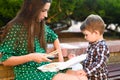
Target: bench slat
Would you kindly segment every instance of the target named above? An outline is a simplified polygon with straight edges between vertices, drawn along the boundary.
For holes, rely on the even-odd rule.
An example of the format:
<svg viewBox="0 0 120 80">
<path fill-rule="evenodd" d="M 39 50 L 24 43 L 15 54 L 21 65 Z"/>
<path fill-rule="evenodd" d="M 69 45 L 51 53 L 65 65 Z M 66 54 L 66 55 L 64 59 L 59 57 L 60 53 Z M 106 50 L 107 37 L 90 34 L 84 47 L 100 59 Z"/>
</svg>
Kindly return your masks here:
<svg viewBox="0 0 120 80">
<path fill-rule="evenodd" d="M 118 71 L 119 70 L 120 72 L 120 64 L 112 64 L 108 65 L 108 71 L 111 72 Z"/>
<path fill-rule="evenodd" d="M 114 72 L 110 72 L 108 77 L 110 78 L 115 77 L 116 77 L 120 76 L 120 71 L 116 71 Z"/>
<path fill-rule="evenodd" d="M 108 73 L 108 78 L 110 78 L 119 77 L 120 75 L 120 63 L 116 64 L 109 64 L 108 67 L 109 75 Z"/>
</svg>

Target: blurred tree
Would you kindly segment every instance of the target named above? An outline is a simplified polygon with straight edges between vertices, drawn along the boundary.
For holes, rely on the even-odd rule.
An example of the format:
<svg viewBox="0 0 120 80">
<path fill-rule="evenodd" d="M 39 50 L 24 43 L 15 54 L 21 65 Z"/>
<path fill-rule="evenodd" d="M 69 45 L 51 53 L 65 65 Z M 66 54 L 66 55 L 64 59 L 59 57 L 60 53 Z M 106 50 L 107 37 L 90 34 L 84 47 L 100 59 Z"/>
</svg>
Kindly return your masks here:
<svg viewBox="0 0 120 80">
<path fill-rule="evenodd" d="M 22 2 L 22 0 L 17 1 L 19 0 L 0 0 L 0 20 L 1 18 L 0 22 L 0 26 L 3 26 L 10 20 L 15 16 L 18 10 L 19 9 Z"/>
<path fill-rule="evenodd" d="M 78 0 L 72 1 L 74 0 L 54 0 L 52 3 L 51 8 L 49 14 L 49 18 L 47 18 L 47 23 L 49 23 L 52 27 L 52 23 L 54 27 L 51 28 L 57 27 L 58 26 L 53 24 L 56 23 L 54 24 L 60 23 L 62 26 L 59 27 L 65 26 L 64 27 L 63 29 L 65 29 L 70 26 L 71 26 L 70 19 L 69 20 L 69 15 L 71 15 L 73 11 L 76 6 L 74 5 L 76 4 Z M 17 12 L 20 8 L 21 4 L 22 4 L 23 0 L 0 0 L 0 18 L 1 18 L 0 22 L 0 26 L 3 26 L 15 16 Z"/>
<path fill-rule="evenodd" d="M 77 3 L 72 15 L 71 16 L 72 19 L 79 21 L 83 21 L 88 15 L 93 14 L 97 14 L 101 16 L 104 20 L 107 25 L 107 26 L 112 23 L 115 24 L 117 24 L 116 28 L 117 30 L 117 27 L 120 27 L 120 0 L 79 0 L 79 3 Z"/>
<path fill-rule="evenodd" d="M 72 24 L 71 23 L 70 15 L 74 14 L 73 13 L 74 8 L 75 10 L 76 4 L 77 2 L 78 4 L 79 0 L 54 0 L 52 3 L 51 10 L 50 8 L 49 16 L 47 20 L 47 22 L 54 31 L 58 33 L 59 32 L 63 30 L 65 30 L 69 28 Z"/>
<path fill-rule="evenodd" d="M 74 8 L 75 10 L 76 4 L 77 2 L 78 4 L 79 0 L 54 0 L 52 3 L 52 4 L 49 14 L 50 18 L 49 16 L 48 22 L 55 22 L 70 16 L 73 12 Z"/>
<path fill-rule="evenodd" d="M 49 12 L 49 17 L 47 19 L 47 23 L 49 23 L 54 30 L 60 31 L 56 29 L 59 29 L 60 27 L 60 30 L 68 28 L 69 26 L 70 28 L 71 24 L 70 20 L 73 19 L 79 21 L 83 21 L 88 15 L 93 14 L 97 14 L 101 16 L 103 18 L 107 25 L 109 25 L 111 23 L 118 24 L 119 27 L 120 25 L 120 0 L 53 0 L 50 11 Z M 23 1 L 24 0 L 0 0 L 0 27 L 3 26 L 10 20 L 15 16 L 21 5 Z M 61 27 L 64 26 L 64 28 Z M 60 24 L 59 26 L 57 25 Z M 58 26 L 59 28 L 57 28 Z M 66 28 L 65 27 L 66 25 Z"/>
<path fill-rule="evenodd" d="M 111 35 L 109 36 L 114 36 L 115 38 L 115 36 L 119 38 L 120 38 L 120 0 L 79 0 L 78 4 L 77 2 L 76 5 L 76 6 L 70 17 L 70 18 L 75 20 L 77 21 L 81 21 L 85 20 L 86 17 L 91 14 L 97 14 L 101 16 L 104 20 L 106 24 L 106 28 L 109 34 L 110 33 L 113 35 L 108 34 L 108 36 Z M 113 30 L 108 27 L 109 24 L 112 24 L 110 23 L 115 24 L 116 28 Z"/>
</svg>

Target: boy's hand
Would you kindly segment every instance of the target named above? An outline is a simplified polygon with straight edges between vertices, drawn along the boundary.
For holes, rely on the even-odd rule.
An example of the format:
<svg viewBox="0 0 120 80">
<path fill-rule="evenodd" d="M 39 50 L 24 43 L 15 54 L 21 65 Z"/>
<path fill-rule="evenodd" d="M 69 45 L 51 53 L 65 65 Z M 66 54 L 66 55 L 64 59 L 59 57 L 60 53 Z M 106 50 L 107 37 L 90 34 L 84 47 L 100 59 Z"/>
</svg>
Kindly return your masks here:
<svg viewBox="0 0 120 80">
<path fill-rule="evenodd" d="M 75 72 L 79 75 L 86 76 L 88 74 L 83 70 L 79 70 Z"/>
</svg>

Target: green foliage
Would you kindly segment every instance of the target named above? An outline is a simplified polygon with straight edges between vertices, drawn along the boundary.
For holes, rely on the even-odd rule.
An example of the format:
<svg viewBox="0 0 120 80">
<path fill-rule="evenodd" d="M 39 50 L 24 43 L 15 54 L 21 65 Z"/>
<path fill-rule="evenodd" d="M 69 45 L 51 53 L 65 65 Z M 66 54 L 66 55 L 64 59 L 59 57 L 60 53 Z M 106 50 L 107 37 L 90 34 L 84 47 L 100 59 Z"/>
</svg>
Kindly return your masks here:
<svg viewBox="0 0 120 80">
<path fill-rule="evenodd" d="M 79 21 L 83 21 L 88 15 L 93 14 L 97 14 L 101 16 L 105 21 L 107 24 L 113 23 L 117 24 L 116 23 L 120 25 L 120 0 L 79 0 L 79 4 L 78 2 L 77 5 L 74 11 L 73 12 L 72 16 L 71 14 L 71 18 L 72 18 Z"/>
<path fill-rule="evenodd" d="M 68 17 L 70 17 L 75 20 L 82 21 L 89 15 L 92 14 L 97 14 L 101 16 L 105 21 L 108 24 L 112 23 L 116 23 L 120 25 L 120 0 L 53 0 L 49 13 L 49 15 L 48 22 L 52 23 L 53 22 L 58 22 L 59 20 L 63 20 Z M 0 0 L 0 26 L 2 26 L 6 24 L 6 23 L 14 17 L 20 8 L 21 4 L 22 4 L 23 0 Z"/>
<path fill-rule="evenodd" d="M 74 9 L 75 9 L 76 5 L 76 3 L 80 0 L 54 0 L 52 3 L 52 4 L 49 14 L 50 18 L 50 22 L 56 22 L 67 17 L 72 14 Z"/>
<path fill-rule="evenodd" d="M 18 11 L 23 0 L 0 0 L 0 7 L 1 5 L 0 10 L 0 20 L 1 18 L 0 22 L 0 26 L 3 26 L 4 25 L 15 16 Z"/>
<path fill-rule="evenodd" d="M 103 6 L 103 9 L 105 11 L 105 15 L 104 18 L 105 18 L 105 20 L 107 23 L 111 23 L 112 22 L 112 23 L 117 23 L 120 24 L 120 18 L 119 18 L 120 17 L 120 0 L 104 0 L 104 6 Z M 105 3 L 107 3 L 105 4 Z M 106 5 L 106 4 L 108 4 Z"/>
</svg>

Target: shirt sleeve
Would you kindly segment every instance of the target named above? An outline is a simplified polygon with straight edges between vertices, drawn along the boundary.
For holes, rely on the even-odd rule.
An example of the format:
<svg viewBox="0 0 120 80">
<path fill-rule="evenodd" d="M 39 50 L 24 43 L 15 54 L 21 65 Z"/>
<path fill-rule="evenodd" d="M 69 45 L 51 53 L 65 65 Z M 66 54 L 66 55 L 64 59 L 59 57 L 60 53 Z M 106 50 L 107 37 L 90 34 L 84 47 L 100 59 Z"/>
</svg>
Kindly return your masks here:
<svg viewBox="0 0 120 80">
<path fill-rule="evenodd" d="M 0 59 L 2 61 L 4 61 L 10 57 L 14 55 L 15 51 L 16 44 L 18 36 L 17 36 L 20 30 L 19 26 L 15 25 L 13 25 L 12 28 L 10 28 L 6 36 L 0 45 L 0 51 L 2 55 L 2 57 Z"/>
<path fill-rule="evenodd" d="M 97 55 L 95 56 L 90 55 L 93 57 L 91 57 L 91 61 L 94 60 L 92 63 L 93 64 L 91 64 L 86 68 L 83 69 L 87 72 L 88 75 L 93 74 L 96 72 L 99 72 L 99 70 L 103 71 L 101 69 L 105 70 L 104 69 L 105 65 L 106 67 L 106 62 L 108 57 L 108 53 L 109 53 L 108 49 L 106 45 L 102 45 L 98 47 L 94 50 L 96 51 L 92 51 L 95 53 L 92 53 Z"/>
<path fill-rule="evenodd" d="M 45 27 L 46 29 L 46 38 L 47 42 L 54 42 L 58 37 L 56 33 L 51 29 L 50 30 L 49 26 L 46 25 Z"/>
</svg>

